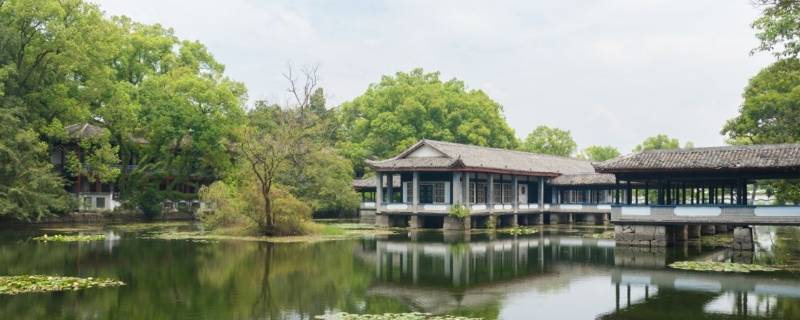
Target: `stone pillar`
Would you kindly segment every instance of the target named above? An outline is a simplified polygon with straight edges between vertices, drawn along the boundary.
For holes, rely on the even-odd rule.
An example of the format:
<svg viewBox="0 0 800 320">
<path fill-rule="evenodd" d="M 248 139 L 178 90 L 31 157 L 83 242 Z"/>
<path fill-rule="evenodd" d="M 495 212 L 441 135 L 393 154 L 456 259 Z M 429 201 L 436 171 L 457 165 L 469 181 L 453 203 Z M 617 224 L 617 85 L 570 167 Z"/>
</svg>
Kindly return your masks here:
<svg viewBox="0 0 800 320">
<path fill-rule="evenodd" d="M 415 215 L 410 215 L 408 219 L 408 224 L 409 228 L 413 229 L 422 228 L 423 226 L 423 219 L 421 216 L 414 214 Z"/>
<path fill-rule="evenodd" d="M 615 225 L 615 241 L 617 245 L 624 246 L 640 246 L 665 247 L 667 243 L 666 226 L 638 225 Z"/>
<path fill-rule="evenodd" d="M 544 210 L 544 177 L 539 177 L 538 182 L 538 204 L 539 212 L 543 212 Z M 537 222 L 537 224 L 541 225 L 543 224 L 544 218 L 543 214 L 539 214 Z"/>
<path fill-rule="evenodd" d="M 416 213 L 417 211 L 418 213 L 419 197 L 419 172 L 415 171 L 414 171 L 412 175 L 413 175 L 412 180 L 412 211 Z"/>
<path fill-rule="evenodd" d="M 470 174 L 469 172 L 465 172 L 464 174 L 463 172 L 464 178 L 464 197 L 463 202 L 465 206 L 469 208 L 470 207 L 471 199 L 470 180 Z"/>
<path fill-rule="evenodd" d="M 462 173 L 458 172 L 453 172 L 452 185 L 453 191 L 451 197 L 452 198 L 451 203 L 454 204 L 458 204 L 462 203 L 463 197 L 464 197 L 462 191 L 463 184 L 461 180 Z"/>
<path fill-rule="evenodd" d="M 689 225 L 680 225 L 682 226 L 677 226 L 675 230 L 677 234 L 676 235 L 676 240 L 680 242 L 685 242 L 689 240 Z"/>
<path fill-rule="evenodd" d="M 716 231 L 715 225 L 701 225 L 701 234 L 704 235 L 713 235 L 717 232 Z"/>
<path fill-rule="evenodd" d="M 519 217 L 517 213 L 513 213 L 515 214 L 512 214 L 511 219 L 512 219 L 511 224 L 512 227 L 518 227 L 519 225 Z"/>
<path fill-rule="evenodd" d="M 449 216 L 445 216 L 443 223 L 443 230 L 469 230 L 471 226 L 469 217 L 465 218 L 460 218 Z"/>
<path fill-rule="evenodd" d="M 487 201 L 487 205 L 490 213 L 493 214 L 494 210 L 494 204 L 496 199 L 494 199 L 494 175 L 489 173 L 487 182 L 488 184 Z"/>
<path fill-rule="evenodd" d="M 715 228 L 716 233 L 726 233 L 730 230 L 728 230 L 728 226 L 724 224 L 720 225 L 716 225 Z"/>
<path fill-rule="evenodd" d="M 375 219 L 375 225 L 378 227 L 389 227 L 389 219 L 388 215 L 384 214 L 376 214 Z"/>
<path fill-rule="evenodd" d="M 700 239 L 701 235 L 701 226 L 699 225 L 688 225 L 688 238 L 691 239 Z"/>
<path fill-rule="evenodd" d="M 515 174 L 513 177 L 512 175 L 512 211 L 515 213 L 519 212 L 518 211 L 519 198 L 518 182 L 518 178 Z M 511 224 L 515 226 L 516 223 Z"/>
<path fill-rule="evenodd" d="M 754 250 L 753 237 L 753 230 L 749 227 L 735 227 L 733 233 L 733 250 Z"/>
<path fill-rule="evenodd" d="M 551 213 L 548 215 L 549 219 L 549 224 L 553 225 L 554 224 L 559 224 L 561 219 L 560 215 L 555 213 Z"/>
<path fill-rule="evenodd" d="M 376 206 L 376 214 L 380 213 L 381 211 L 381 206 L 383 198 L 383 173 L 379 172 L 375 176 L 376 192 L 375 200 Z M 377 219 L 376 222 L 377 224 Z M 388 225 L 388 220 L 387 223 Z"/>
</svg>

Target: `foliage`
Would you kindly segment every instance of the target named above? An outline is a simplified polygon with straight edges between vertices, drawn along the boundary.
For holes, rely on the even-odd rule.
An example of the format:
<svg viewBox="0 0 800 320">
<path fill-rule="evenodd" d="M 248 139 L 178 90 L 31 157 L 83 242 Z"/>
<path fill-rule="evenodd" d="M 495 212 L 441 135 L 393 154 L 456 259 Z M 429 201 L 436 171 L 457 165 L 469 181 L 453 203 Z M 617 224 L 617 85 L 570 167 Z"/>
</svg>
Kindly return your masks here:
<svg viewBox="0 0 800 320">
<path fill-rule="evenodd" d="M 743 93 L 744 101 L 739 110 L 739 115 L 732 119 L 728 120 L 722 130 L 722 134 L 726 135 L 730 143 L 739 144 L 759 144 L 796 143 L 800 142 L 800 60 L 793 58 L 779 61 L 762 70 L 750 80 Z M 788 180 L 773 183 L 777 203 L 791 202 L 800 203 L 800 182 Z"/>
<path fill-rule="evenodd" d="M 297 163 L 282 171 L 279 180 L 292 194 L 310 206 L 315 213 L 338 213 L 352 211 L 358 206 L 359 197 L 352 187 L 353 171 L 349 162 L 329 148 L 310 150 L 303 158 L 301 163 Z"/>
<path fill-rule="evenodd" d="M 83 242 L 105 240 L 106 238 L 105 234 L 87 235 L 66 235 L 58 234 L 50 236 L 45 234 L 42 236 L 32 238 L 32 240 L 40 241 L 45 242 Z"/>
<path fill-rule="evenodd" d="M 525 139 L 520 147 L 523 151 L 539 153 L 567 157 L 571 155 L 575 152 L 577 145 L 571 135 L 570 131 L 553 128 L 541 125 L 534 129 Z"/>
<path fill-rule="evenodd" d="M 412 313 L 394 313 L 372 314 L 361 314 L 339 313 L 331 315 L 318 316 L 314 319 L 341 320 L 478 320 L 481 318 L 472 318 L 444 315 L 435 315 L 428 313 L 410 312 Z"/>
<path fill-rule="evenodd" d="M 756 37 L 760 42 L 759 46 L 753 50 L 753 52 L 762 51 L 772 52 L 777 57 L 781 57 L 796 58 L 800 52 L 800 2 L 788 0 L 755 0 L 753 1 L 763 7 L 762 16 L 758 18 L 753 22 L 752 26 L 756 31 Z"/>
<path fill-rule="evenodd" d="M 223 181 L 217 181 L 208 186 L 202 186 L 198 193 L 199 198 L 209 206 L 210 210 L 199 213 L 198 217 L 205 228 L 212 230 L 239 227 L 247 225 L 246 216 L 242 214 L 246 208 L 244 202 L 237 189 Z"/>
<path fill-rule="evenodd" d="M 634 149 L 635 152 L 639 152 L 643 151 L 652 150 L 680 149 L 680 144 L 679 139 L 671 138 L 665 134 L 659 134 L 646 138 L 641 144 L 636 146 Z"/>
<path fill-rule="evenodd" d="M 461 204 L 454 204 L 449 208 L 448 213 L 450 216 L 458 218 L 465 218 L 469 216 L 470 214 L 470 210 L 468 207 Z"/>
<path fill-rule="evenodd" d="M 365 93 L 340 107 L 340 121 L 343 131 L 343 140 L 336 145 L 341 153 L 354 164 L 357 173 L 362 174 L 361 162 L 368 157 L 385 158 L 393 156 L 422 138 L 503 148 L 514 148 L 518 145 L 514 132 L 507 124 L 502 114 L 502 106 L 490 98 L 482 90 L 468 90 L 463 82 L 456 79 L 441 81 L 439 72 L 427 73 L 420 69 L 415 69 L 409 72 L 398 72 L 393 76 L 383 76 L 379 83 L 370 85 Z"/>
<path fill-rule="evenodd" d="M 23 275 L 21 276 L 0 276 L 0 294 L 11 295 L 26 293 L 36 293 L 77 290 L 98 287 L 109 287 L 126 285 L 118 280 L 99 278 L 84 278 L 55 276 L 35 275 Z"/>
<path fill-rule="evenodd" d="M 760 272 L 777 271 L 780 269 L 758 265 L 724 262 L 698 261 L 678 261 L 680 262 L 675 262 L 669 265 L 670 268 L 679 269 L 697 271 L 729 272 L 743 273 L 747 273 L 755 271 Z"/>
<path fill-rule="evenodd" d="M 610 146 L 602 146 L 594 145 L 586 148 L 580 153 L 578 154 L 578 158 L 580 158 L 592 161 L 599 162 L 611 159 L 618 157 L 621 153 L 616 147 Z"/>
<path fill-rule="evenodd" d="M 19 220 L 37 220 L 48 215 L 67 210 L 70 206 L 70 202 L 63 188 L 63 181 L 54 171 L 47 154 L 47 145 L 39 140 L 35 132 L 31 129 L 25 129 L 22 123 L 10 109 L 0 109 L 0 120 L 3 124 L 0 128 L 0 216 L 10 217 Z"/>
</svg>

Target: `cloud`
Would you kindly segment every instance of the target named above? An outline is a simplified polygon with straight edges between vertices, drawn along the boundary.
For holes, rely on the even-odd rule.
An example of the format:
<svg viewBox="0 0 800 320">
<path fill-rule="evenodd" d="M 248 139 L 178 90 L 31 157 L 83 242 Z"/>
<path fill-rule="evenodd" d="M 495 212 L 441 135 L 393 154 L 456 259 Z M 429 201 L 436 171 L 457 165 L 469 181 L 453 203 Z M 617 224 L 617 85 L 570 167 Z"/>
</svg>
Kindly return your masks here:
<svg viewBox="0 0 800 320">
<path fill-rule="evenodd" d="M 759 13 L 747 0 L 661 1 L 618 0 L 606 1 L 415 1 L 259 1 L 237 0 L 224 2 L 201 0 L 191 2 L 152 0 L 129 1 L 102 0 L 98 3 L 111 14 L 126 14 L 139 21 L 173 27 L 180 37 L 203 41 L 225 66 L 230 76 L 247 84 L 251 99 L 281 100 L 287 86 L 281 75 L 288 61 L 298 65 L 320 63 L 322 82 L 333 103 L 341 103 L 362 93 L 369 84 L 381 80 L 379 76 L 418 67 L 441 72 L 444 79 L 455 77 L 465 81 L 469 87 L 482 89 L 504 106 L 507 119 L 520 137 L 542 124 L 571 130 L 581 149 L 591 144 L 616 145 L 626 152 L 649 135 L 664 133 L 705 146 L 724 143 L 719 131 L 725 120 L 734 116 L 741 101 L 740 94 L 748 79 L 772 60 L 769 56 L 747 54 L 757 44 L 749 25 Z"/>
</svg>

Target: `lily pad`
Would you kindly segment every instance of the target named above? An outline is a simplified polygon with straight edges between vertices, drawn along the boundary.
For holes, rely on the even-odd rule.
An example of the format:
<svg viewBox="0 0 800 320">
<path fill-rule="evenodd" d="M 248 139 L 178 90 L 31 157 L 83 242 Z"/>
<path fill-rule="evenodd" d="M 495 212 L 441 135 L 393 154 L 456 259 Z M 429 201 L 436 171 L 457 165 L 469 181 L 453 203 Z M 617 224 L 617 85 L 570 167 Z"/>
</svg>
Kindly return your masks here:
<svg viewBox="0 0 800 320">
<path fill-rule="evenodd" d="M 730 272 L 747 273 L 755 271 L 756 272 L 765 272 L 778 271 L 781 269 L 753 264 L 746 264 L 726 262 L 693 261 L 681 261 L 670 264 L 669 267 L 676 269 L 699 271 L 726 272 Z"/>
<path fill-rule="evenodd" d="M 531 228 L 520 227 L 516 227 L 514 228 L 498 230 L 498 232 L 503 233 L 514 235 L 527 235 L 534 234 L 538 232 L 538 230 Z"/>
<path fill-rule="evenodd" d="M 79 242 L 96 241 L 105 240 L 106 238 L 105 234 L 89 235 L 62 235 L 58 234 L 50 236 L 46 235 L 32 238 L 32 240 L 47 242 Z"/>
<path fill-rule="evenodd" d="M 315 319 L 336 320 L 481 320 L 481 318 L 473 318 L 444 315 L 435 315 L 428 313 L 411 312 L 413 313 L 395 313 L 373 314 L 358 314 L 340 313 L 329 315 L 316 316 Z"/>
<path fill-rule="evenodd" d="M 36 275 L 23 275 L 19 276 L 0 276 L 0 295 L 13 295 L 25 293 L 36 293 L 62 291 L 71 291 L 90 288 L 101 287 L 111 287 L 125 285 L 120 281 L 111 279 L 99 278 L 85 278 L 56 276 Z"/>
</svg>

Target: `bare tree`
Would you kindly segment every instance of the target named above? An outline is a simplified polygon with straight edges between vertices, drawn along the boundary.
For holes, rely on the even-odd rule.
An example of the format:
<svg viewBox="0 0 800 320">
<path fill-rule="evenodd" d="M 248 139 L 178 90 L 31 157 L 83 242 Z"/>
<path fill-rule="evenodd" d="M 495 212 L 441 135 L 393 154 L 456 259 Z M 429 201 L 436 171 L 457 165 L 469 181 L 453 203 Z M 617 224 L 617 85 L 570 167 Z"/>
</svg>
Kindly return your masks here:
<svg viewBox="0 0 800 320">
<path fill-rule="evenodd" d="M 289 88 L 286 89 L 290 93 L 294 100 L 293 105 L 303 114 L 309 106 L 311 102 L 311 98 L 315 90 L 317 89 L 319 81 L 318 71 L 319 65 L 317 64 L 310 66 L 302 67 L 300 70 L 300 75 L 297 75 L 290 62 L 287 66 L 287 71 L 283 75 L 289 84 Z"/>
</svg>

